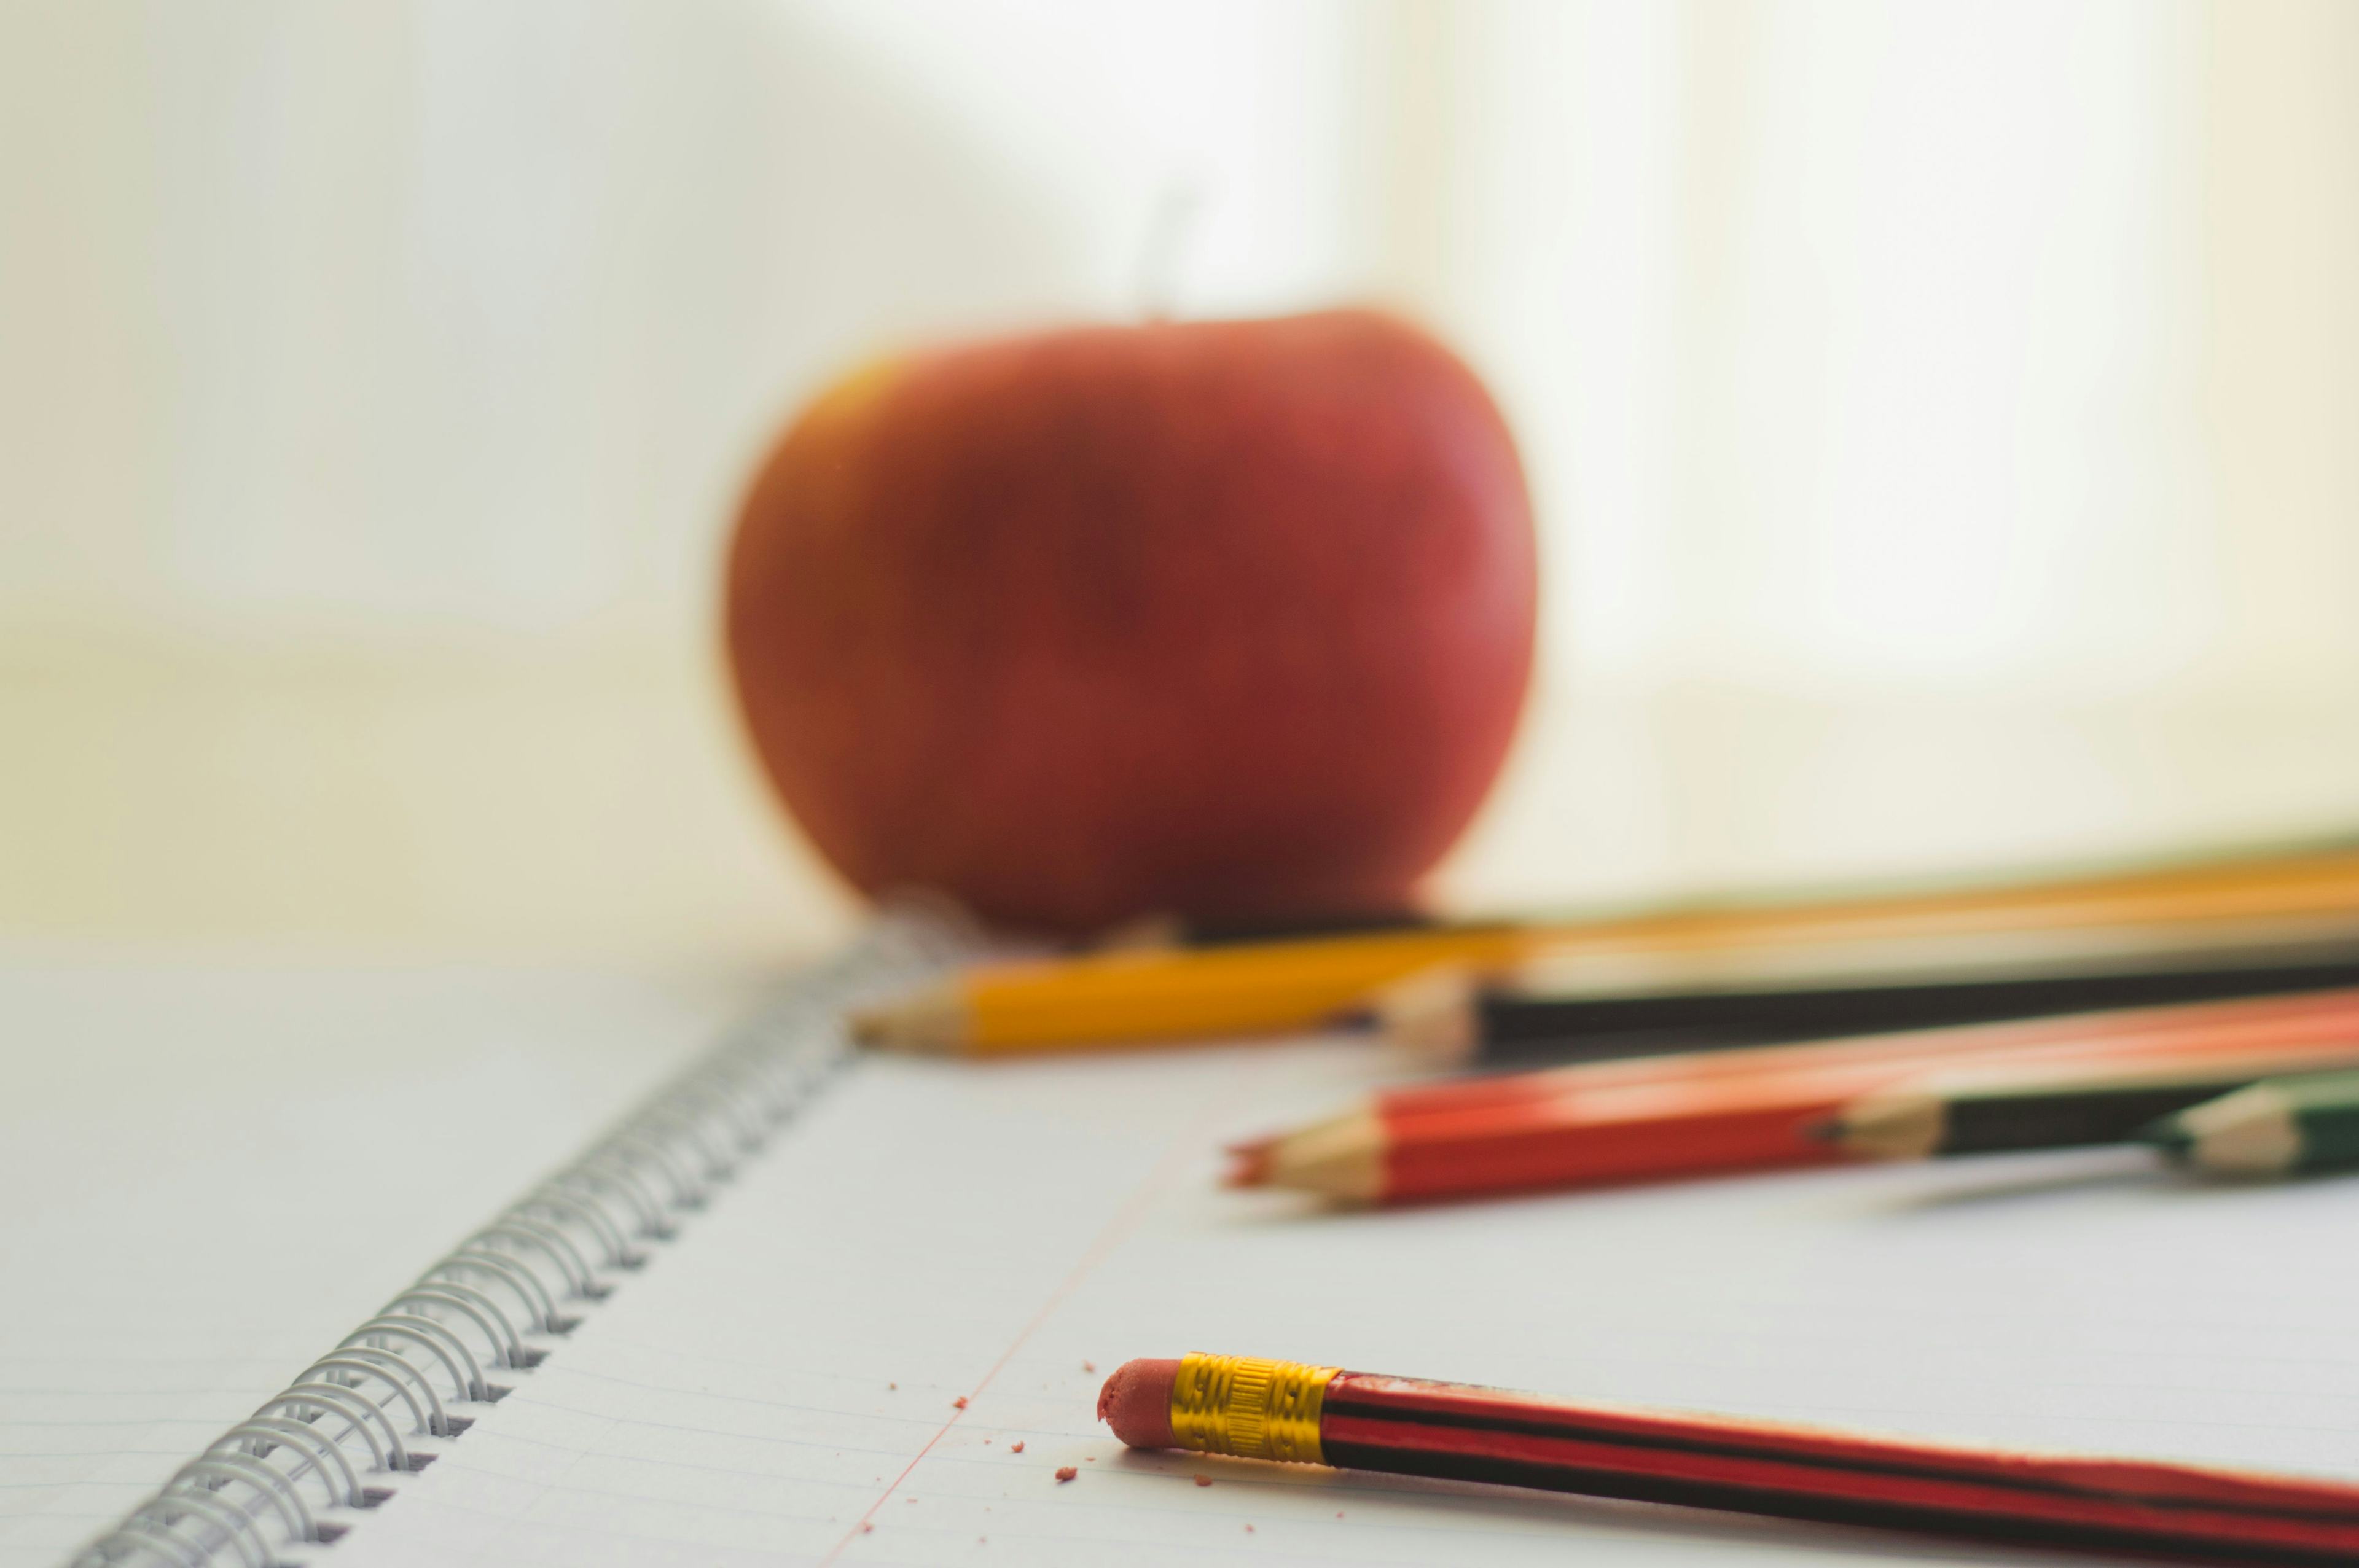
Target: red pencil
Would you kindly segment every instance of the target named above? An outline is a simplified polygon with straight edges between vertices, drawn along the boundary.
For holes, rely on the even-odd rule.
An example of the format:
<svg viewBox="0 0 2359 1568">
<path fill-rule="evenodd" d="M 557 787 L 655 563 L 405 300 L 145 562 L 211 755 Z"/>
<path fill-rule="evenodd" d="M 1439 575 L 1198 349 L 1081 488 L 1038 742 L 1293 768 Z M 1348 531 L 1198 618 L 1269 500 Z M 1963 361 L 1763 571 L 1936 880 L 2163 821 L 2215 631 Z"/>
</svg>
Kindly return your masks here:
<svg viewBox="0 0 2359 1568">
<path fill-rule="evenodd" d="M 1239 1149 L 1232 1184 L 1284 1186 L 1362 1204 L 1425 1201 L 1500 1192 L 1837 1162 L 1843 1155 L 1805 1130 L 1854 1099 L 1936 1069 L 2094 1062 L 2166 1062 L 2178 1057 L 2270 1056 L 2359 1037 L 2359 996 L 2340 991 L 2332 997 L 2158 1009 L 1810 1044 L 1615 1062 L 1381 1094 L 1338 1117 Z"/>
<path fill-rule="evenodd" d="M 1131 1360 L 1103 1385 L 1098 1412 L 1125 1444 L 1497 1484 L 1788 1517 L 2085 1547 L 2146 1550 L 2245 1561 L 2349 1563 L 2359 1559 L 2359 1486 L 2185 1465 L 1976 1449 L 1713 1416 L 1655 1412 L 1257 1358 L 1191 1355 L 1180 1360 Z"/>
</svg>

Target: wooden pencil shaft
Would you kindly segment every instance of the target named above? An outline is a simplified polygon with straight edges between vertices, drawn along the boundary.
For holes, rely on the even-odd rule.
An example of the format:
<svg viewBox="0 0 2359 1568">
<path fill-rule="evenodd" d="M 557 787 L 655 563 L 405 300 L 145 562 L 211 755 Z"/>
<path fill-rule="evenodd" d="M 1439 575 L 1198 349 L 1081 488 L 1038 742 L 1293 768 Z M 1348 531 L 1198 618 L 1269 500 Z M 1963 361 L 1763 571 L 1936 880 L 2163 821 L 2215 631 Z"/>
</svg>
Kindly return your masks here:
<svg viewBox="0 0 2359 1568">
<path fill-rule="evenodd" d="M 1513 915 L 1458 917 L 1411 907 L 1288 916 L 1176 917 L 1136 923 L 1171 945 L 1200 947 L 1313 938 L 1381 931 L 1516 927 L 1533 930 L 1604 928 L 1638 921 L 1839 910 L 1863 905 L 2086 896 L 2091 890 L 2150 886 L 2158 891 L 2218 882 L 2305 881 L 2359 868 L 2359 842 L 2335 840 L 2242 852 L 2203 854 L 2150 864 L 2019 872 L 2004 879 L 1979 878 L 1908 888 L 1886 885 L 1626 910 L 1533 911 Z"/>
<path fill-rule="evenodd" d="M 1170 1377 L 1169 1439 L 1185 1448 L 1403 1474 L 1802 1518 L 2047 1542 L 2172 1551 L 2260 1561 L 2349 1562 L 2359 1550 L 2359 1486 L 2178 1465 L 1979 1449 L 1721 1417 L 1598 1406 L 1498 1390 L 1246 1358 L 1190 1356 Z"/>
<path fill-rule="evenodd" d="M 2285 915 L 2241 915 L 2220 921 L 2136 920 L 2082 925 L 1932 933 L 1878 928 L 1825 938 L 1810 931 L 1770 931 L 1735 941 L 1696 945 L 1643 945 L 1624 950 L 1575 942 L 1560 950 L 1543 947 L 1529 959 L 1491 978 L 1497 989 L 1545 1000 L 1898 986 L 1982 980 L 2073 978 L 2131 971 L 2302 964 L 2359 957 L 2359 909 Z"/>
<path fill-rule="evenodd" d="M 2263 1087 L 2283 1098 L 2299 1142 L 2299 1152 L 2290 1168 L 2298 1172 L 2338 1171 L 2359 1167 L 2359 1070 L 2275 1078 Z"/>
<path fill-rule="evenodd" d="M 2028 1060 L 2051 1052 L 2095 1056 L 2293 1049 L 2359 1038 L 2359 989 L 2189 1004 L 1744 1048 L 1724 1048 L 1408 1085 L 1378 1093 L 1375 1105 L 1389 1117 L 1453 1114 L 1492 1106 L 1549 1100 L 1605 1089 L 1796 1072 L 1892 1066 L 1906 1074 L 1973 1061 Z"/>
<path fill-rule="evenodd" d="M 2090 1088 L 2067 1093 L 1975 1096 L 1945 1106 L 1940 1142 L 1931 1152 L 1945 1155 L 2026 1151 L 2125 1142 L 2156 1119 L 2233 1091 L 2254 1080 L 2249 1074 L 2208 1082 Z"/>
<path fill-rule="evenodd" d="M 1285 919 L 1189 920 L 1176 923 L 1172 935 L 1175 946 L 1201 949 L 1372 935 L 1457 930 L 1503 932 L 1519 929 L 1525 923 L 1506 919 L 1448 920 L 1420 911 L 1404 909 L 1292 920 Z"/>
<path fill-rule="evenodd" d="M 1203 948 L 1145 950 L 973 972 L 962 983 L 968 1016 L 963 1049 L 975 1054 L 1102 1047 L 1110 1044 L 1304 1030 L 1321 1026 L 1385 986 L 1437 963 L 1461 961 L 1484 968 L 1510 962 L 1527 948 L 1529 938 L 1512 926 L 1371 933 L 1365 935 Z"/>
<path fill-rule="evenodd" d="M 1991 948 L 1989 963 L 2044 963 L 2060 966 L 2140 955 L 2231 957 L 2240 949 L 2251 951 L 2256 963 L 2275 950 L 2351 940 L 2354 916 L 2315 915 L 2286 921 L 2244 914 L 2220 924 L 2167 921 L 2019 933 L 1972 930 L 1951 936 L 1938 932 L 1928 941 L 1877 932 L 1830 941 L 1814 937 L 1811 926 L 1833 917 L 1823 912 L 1798 918 L 1790 934 L 1773 923 L 1746 927 L 1733 946 L 1719 941 L 1700 948 L 1678 943 L 1666 949 L 1642 941 L 1634 952 L 1601 955 L 1609 966 L 1667 968 L 1793 967 L 1863 958 L 1892 964 L 1939 962 L 1951 954 L 1968 960 Z M 1582 936 L 1611 928 L 1611 917 L 1450 917 L 1405 908 L 1297 918 L 1146 920 L 1119 928 L 1104 946 L 1117 950 L 1155 946 L 1203 949 L 1397 934 L 1525 933 L 1539 949 L 1526 966 L 1543 977 L 1550 965 L 1549 945 L 1563 932 L 1576 963 L 1586 949 Z M 1843 933 L 1856 929 L 1852 916 L 1840 918 Z M 1757 913 L 1766 916 L 1778 906 L 1764 905 Z"/>
<path fill-rule="evenodd" d="M 2296 1172 L 2319 1173 L 2359 1168 L 2359 1103 L 2347 1103 L 2332 1108 L 2296 1107 L 2296 1123 L 2303 1147 L 2292 1168 Z"/>
<path fill-rule="evenodd" d="M 1324 1445 L 1331 1463 L 1343 1467 L 1824 1522 L 1905 1530 L 2023 1543 L 2133 1550 L 2169 1549 L 2237 1561 L 2348 1563 L 2359 1547 L 2359 1521 L 2341 1523 L 2208 1510 L 2170 1510 L 1958 1481 L 1927 1480 L 1909 1486 L 1859 1475 L 1797 1475 L 1799 1468 L 1768 1462 L 1698 1466 L 1738 1476 L 1688 1475 L 1645 1449 L 1540 1441 L 1517 1444 L 1518 1453 L 1474 1452 L 1430 1430 L 1359 1423 L 1331 1415 Z"/>
<path fill-rule="evenodd" d="M 2082 975 L 1697 992 L 1664 995 L 1559 999 L 1506 991 L 1486 992 L 1476 1000 L 1476 1054 L 1484 1065 L 1497 1066 L 1652 1054 L 1713 1045 L 1766 1044 L 2071 1013 L 2314 991 L 2359 985 L 2359 953 L 2344 952 L 2332 957 L 2290 964 L 2226 963 L 2216 967 L 2142 968 Z"/>
</svg>

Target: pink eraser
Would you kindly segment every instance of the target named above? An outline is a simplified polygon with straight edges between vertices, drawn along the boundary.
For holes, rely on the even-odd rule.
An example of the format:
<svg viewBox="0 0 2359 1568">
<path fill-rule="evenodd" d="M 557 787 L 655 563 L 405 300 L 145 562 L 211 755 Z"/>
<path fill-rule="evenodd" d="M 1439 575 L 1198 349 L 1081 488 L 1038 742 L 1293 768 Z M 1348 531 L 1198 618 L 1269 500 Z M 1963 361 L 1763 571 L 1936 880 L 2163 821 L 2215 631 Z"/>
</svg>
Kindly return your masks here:
<svg viewBox="0 0 2359 1568">
<path fill-rule="evenodd" d="M 1102 1387 L 1097 1414 L 1126 1445 L 1137 1448 L 1167 1448 L 1176 1445 L 1170 1423 L 1170 1392 L 1180 1365 L 1178 1359 L 1142 1358 L 1129 1361 L 1115 1369 Z"/>
</svg>

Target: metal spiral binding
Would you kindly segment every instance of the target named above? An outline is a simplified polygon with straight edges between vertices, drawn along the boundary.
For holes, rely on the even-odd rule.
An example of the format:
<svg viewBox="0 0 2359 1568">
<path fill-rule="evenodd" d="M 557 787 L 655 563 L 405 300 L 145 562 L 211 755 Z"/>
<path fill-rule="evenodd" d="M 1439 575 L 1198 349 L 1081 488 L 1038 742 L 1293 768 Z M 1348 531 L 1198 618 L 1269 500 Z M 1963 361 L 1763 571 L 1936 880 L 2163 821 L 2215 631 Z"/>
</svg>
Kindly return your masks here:
<svg viewBox="0 0 2359 1568">
<path fill-rule="evenodd" d="M 662 1241 L 810 1098 L 850 1054 L 841 1021 L 845 1008 L 973 950 L 967 928 L 943 911 L 919 908 L 884 916 L 849 951 L 788 982 L 779 996 L 557 1172 L 453 1249 L 247 1419 L 230 1428 L 144 1502 L 71 1560 L 71 1568 L 115 1568 L 134 1563 L 277 1568 L 287 1549 L 334 1541 L 362 1515 L 397 1494 L 364 1477 L 417 1473 L 473 1422 L 457 1407 L 491 1405 L 511 1390 L 493 1375 L 529 1370 L 560 1339 Z"/>
</svg>

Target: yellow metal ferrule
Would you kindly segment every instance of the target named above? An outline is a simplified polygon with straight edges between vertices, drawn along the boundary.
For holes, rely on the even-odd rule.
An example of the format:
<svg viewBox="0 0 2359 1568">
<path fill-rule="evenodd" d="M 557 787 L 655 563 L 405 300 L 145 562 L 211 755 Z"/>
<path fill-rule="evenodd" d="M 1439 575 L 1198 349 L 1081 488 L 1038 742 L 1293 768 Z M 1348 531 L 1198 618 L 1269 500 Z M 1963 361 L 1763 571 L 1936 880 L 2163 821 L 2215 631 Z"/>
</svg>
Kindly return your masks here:
<svg viewBox="0 0 2359 1568">
<path fill-rule="evenodd" d="M 1319 1429 L 1326 1386 L 1340 1368 L 1259 1358 L 1190 1353 L 1182 1358 L 1170 1396 L 1170 1426 L 1179 1446 L 1195 1451 L 1300 1463 L 1323 1463 Z"/>
</svg>

